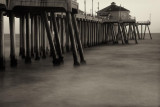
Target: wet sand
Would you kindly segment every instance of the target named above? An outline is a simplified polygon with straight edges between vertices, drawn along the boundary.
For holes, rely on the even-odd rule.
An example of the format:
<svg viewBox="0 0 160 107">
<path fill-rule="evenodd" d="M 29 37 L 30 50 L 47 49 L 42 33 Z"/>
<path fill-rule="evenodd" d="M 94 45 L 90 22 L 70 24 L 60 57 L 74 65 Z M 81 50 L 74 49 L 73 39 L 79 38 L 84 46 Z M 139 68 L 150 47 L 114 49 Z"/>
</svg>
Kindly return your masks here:
<svg viewBox="0 0 160 107">
<path fill-rule="evenodd" d="M 87 61 L 87 65 L 82 65 L 79 67 L 73 67 L 72 54 L 68 53 L 64 55 L 65 59 L 65 63 L 58 67 L 54 67 L 52 63 L 52 59 L 48 58 L 45 60 L 41 59 L 39 62 L 32 60 L 32 65 L 26 65 L 23 60 L 19 59 L 18 63 L 18 67 L 13 69 L 9 67 L 9 48 L 5 48 L 6 58 L 6 72 L 0 72 L 0 107 L 160 107 L 160 34 L 153 34 L 153 40 L 148 39 L 144 40 L 139 40 L 139 44 L 135 45 L 133 40 L 129 45 L 123 45 L 99 46 L 85 49 L 85 57 Z M 5 43 L 7 47 L 10 44 Z M 17 49 L 17 56 L 18 54 L 18 47 Z M 10 39 L 6 39 L 6 43 L 7 41 Z"/>
</svg>

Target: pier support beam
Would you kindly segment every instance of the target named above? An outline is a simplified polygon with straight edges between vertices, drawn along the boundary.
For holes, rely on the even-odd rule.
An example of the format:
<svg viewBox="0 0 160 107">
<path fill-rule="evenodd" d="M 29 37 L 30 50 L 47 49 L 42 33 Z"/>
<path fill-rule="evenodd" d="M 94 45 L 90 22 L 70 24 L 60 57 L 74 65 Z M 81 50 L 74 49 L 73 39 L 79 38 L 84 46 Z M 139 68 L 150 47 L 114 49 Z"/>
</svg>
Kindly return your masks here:
<svg viewBox="0 0 160 107">
<path fill-rule="evenodd" d="M 21 56 L 24 60 L 25 56 L 25 26 L 26 22 L 25 19 L 25 15 L 22 15 L 21 18 L 21 23 L 20 21 L 21 25 L 21 31 L 22 29 L 21 34 L 21 39 L 22 45 L 21 49 L 22 53 L 21 51 Z"/>
<path fill-rule="evenodd" d="M 147 25 L 150 37 L 151 40 L 152 38 L 149 26 Z"/>
<path fill-rule="evenodd" d="M 10 30 L 10 44 L 11 42 L 10 47 L 11 51 L 10 49 L 10 53 L 11 63 L 10 61 L 11 67 L 13 67 L 17 66 L 17 60 L 15 52 L 16 47 L 15 42 L 16 44 L 15 39 L 15 17 L 13 13 L 11 12 L 9 16 Z"/>
<path fill-rule="evenodd" d="M 137 31 L 138 39 L 140 39 L 140 35 L 139 31 L 138 26 L 136 23 L 135 26 Z"/>
<path fill-rule="evenodd" d="M 64 62 L 62 52 L 62 47 L 61 46 L 59 37 L 60 37 L 58 32 L 58 28 L 56 19 L 55 14 L 54 12 L 51 12 L 51 18 L 52 16 L 54 30 L 56 43 L 57 47 L 57 52 L 59 59 L 59 61 L 63 63 Z"/>
<path fill-rule="evenodd" d="M 45 24 L 43 20 L 42 21 L 42 58 L 45 59 L 46 57 L 46 35 Z"/>
<path fill-rule="evenodd" d="M 34 26 L 35 34 L 35 38 L 34 43 L 35 41 L 35 60 L 40 60 L 40 54 L 39 50 L 40 52 L 39 45 L 39 19 L 37 15 L 35 15 L 35 28 Z"/>
<path fill-rule="evenodd" d="M 32 16 L 31 19 L 31 57 L 34 57 L 34 35 L 35 37 L 34 32 L 34 16 Z"/>
<path fill-rule="evenodd" d="M 43 12 L 43 20 L 44 20 L 47 33 L 47 35 L 50 47 L 50 50 L 53 57 L 53 64 L 56 65 L 60 65 L 61 61 L 58 59 L 56 51 L 55 46 L 52 39 L 53 35 L 51 32 L 51 30 L 49 26 L 48 19 L 48 17 L 47 12 Z"/>
<path fill-rule="evenodd" d="M 137 39 L 136 30 L 136 26 L 137 25 L 133 24 L 133 30 L 135 38 L 133 39 L 135 39 L 135 43 L 138 44 Z"/>
<path fill-rule="evenodd" d="M 80 64 L 78 60 L 78 56 L 77 49 L 74 36 L 74 32 L 72 24 L 72 20 L 71 13 L 69 12 L 66 13 L 68 24 L 68 25 L 70 33 L 70 37 L 72 49 L 74 61 L 74 65 L 77 66 L 81 65 Z"/>
<path fill-rule="evenodd" d="M 3 15 L 3 11 L 0 11 L 0 71 L 3 71 L 5 68 L 5 64 L 4 51 L 4 26 L 3 22 L 4 24 Z"/>
<path fill-rule="evenodd" d="M 78 49 L 80 57 L 81 63 L 85 64 L 86 62 L 84 58 L 84 55 L 81 41 L 80 40 L 80 33 L 79 32 L 77 23 L 76 18 L 74 14 L 72 14 L 73 26 L 74 24 L 75 31 L 75 35 L 78 46 Z"/>
<path fill-rule="evenodd" d="M 25 63 L 31 63 L 31 41 L 30 28 L 30 15 L 29 11 L 26 15 L 26 52 Z"/>
<path fill-rule="evenodd" d="M 22 44 L 22 16 L 20 16 L 19 24 L 20 22 L 19 27 L 20 25 L 19 29 L 20 27 L 19 31 L 20 29 L 20 40 L 19 38 L 20 43 L 19 46 L 20 44 L 19 56 L 22 56 L 22 47 L 23 49 Z"/>
</svg>

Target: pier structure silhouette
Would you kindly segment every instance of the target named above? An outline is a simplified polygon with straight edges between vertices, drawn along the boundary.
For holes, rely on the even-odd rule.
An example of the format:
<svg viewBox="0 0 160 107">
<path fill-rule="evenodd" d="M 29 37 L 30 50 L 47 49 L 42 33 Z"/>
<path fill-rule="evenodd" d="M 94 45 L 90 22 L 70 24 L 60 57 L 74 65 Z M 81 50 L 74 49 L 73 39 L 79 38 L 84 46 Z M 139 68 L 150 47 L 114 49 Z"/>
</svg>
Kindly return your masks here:
<svg viewBox="0 0 160 107">
<path fill-rule="evenodd" d="M 60 0 L 62 1 L 56 0 L 0 0 L 0 67 L 1 71 L 5 69 L 4 47 L 4 22 L 3 17 L 5 16 L 9 17 L 10 31 L 10 63 L 11 67 L 17 67 L 17 56 L 15 50 L 16 46 L 15 27 L 15 17 L 19 18 L 20 22 L 20 35 L 19 33 L 20 39 L 19 41 L 20 45 L 19 55 L 24 59 L 26 64 L 30 64 L 33 59 L 38 60 L 41 58 L 46 58 L 47 55 L 51 56 L 53 60 L 53 64 L 57 66 L 63 64 L 64 60 L 63 55 L 66 52 L 72 51 L 73 56 L 73 60 L 75 67 L 86 63 L 84 56 L 83 49 L 87 47 L 91 47 L 96 46 L 107 44 L 118 44 L 121 40 L 122 44 L 129 44 L 129 40 L 135 40 L 135 43 L 138 43 L 137 36 L 139 40 L 145 37 L 146 28 L 148 28 L 151 37 L 151 34 L 149 28 L 150 23 L 142 22 L 137 23 L 135 19 L 123 20 L 110 20 L 99 17 L 95 17 L 87 16 L 79 14 L 79 5 L 76 0 Z M 145 26 L 145 32 L 142 38 L 142 29 L 141 32 L 141 36 L 139 30 L 138 25 Z"/>
</svg>

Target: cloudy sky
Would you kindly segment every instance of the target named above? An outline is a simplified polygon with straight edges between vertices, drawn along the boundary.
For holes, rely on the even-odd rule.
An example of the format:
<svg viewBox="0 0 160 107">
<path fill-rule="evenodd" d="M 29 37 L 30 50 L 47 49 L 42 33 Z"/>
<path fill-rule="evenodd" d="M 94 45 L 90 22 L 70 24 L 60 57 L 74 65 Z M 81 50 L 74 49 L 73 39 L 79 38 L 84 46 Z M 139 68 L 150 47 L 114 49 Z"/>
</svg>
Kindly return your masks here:
<svg viewBox="0 0 160 107">
<path fill-rule="evenodd" d="M 146 21 L 150 19 L 150 13 L 151 15 L 151 21 L 152 23 L 151 28 L 151 32 L 154 33 L 160 33 L 160 0 L 93 0 L 94 2 L 94 11 L 95 13 L 98 9 L 98 1 L 100 5 L 100 9 L 102 9 L 108 6 L 113 2 L 114 2 L 118 5 L 120 6 L 120 5 L 126 8 L 131 11 L 131 15 L 135 17 L 136 17 L 137 21 Z M 92 0 L 86 0 L 87 6 L 87 12 L 89 13 L 91 12 L 92 4 Z M 9 28 L 8 18 L 5 17 L 5 33 L 7 33 L 9 32 L 8 28 Z M 77 0 L 79 3 L 79 8 L 82 10 L 84 10 L 84 0 Z M 20 20 L 16 20 L 16 33 L 20 32 L 19 31 L 19 26 L 17 25 L 19 25 L 18 21 Z"/>
<path fill-rule="evenodd" d="M 102 9 L 108 6 L 113 2 L 114 2 L 118 5 L 120 6 L 120 5 L 126 8 L 131 11 L 131 15 L 135 17 L 136 17 L 137 21 L 146 21 L 150 19 L 150 13 L 151 15 L 151 21 L 152 23 L 151 28 L 151 32 L 157 33 L 156 32 L 160 33 L 160 0 L 93 0 L 94 2 L 94 11 L 95 13 L 98 9 L 98 1 L 100 5 L 100 9 Z M 86 0 L 87 4 L 86 7 L 87 5 L 87 12 L 90 13 L 92 6 L 92 0 Z M 84 10 L 84 0 L 77 0 L 79 3 L 79 8 L 82 10 Z"/>
</svg>

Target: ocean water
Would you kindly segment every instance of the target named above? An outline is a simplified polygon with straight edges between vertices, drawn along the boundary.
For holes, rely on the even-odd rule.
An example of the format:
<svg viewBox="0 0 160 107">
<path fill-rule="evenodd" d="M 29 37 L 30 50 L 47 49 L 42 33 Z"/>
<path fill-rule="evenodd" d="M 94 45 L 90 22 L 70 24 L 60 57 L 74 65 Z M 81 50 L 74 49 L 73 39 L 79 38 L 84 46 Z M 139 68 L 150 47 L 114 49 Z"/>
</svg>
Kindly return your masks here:
<svg viewBox="0 0 160 107">
<path fill-rule="evenodd" d="M 106 46 L 106 45 L 87 48 L 84 50 L 85 58 L 88 64 L 77 67 L 73 67 L 73 61 L 72 54 L 67 52 L 64 56 L 64 64 L 57 67 L 53 66 L 52 62 L 52 58 L 42 59 L 40 61 L 36 61 L 32 60 L 32 64 L 25 64 L 23 60 L 18 57 L 18 64 L 17 68 L 10 68 L 9 63 L 9 40 L 8 36 L 5 36 L 5 53 L 7 61 L 6 64 L 6 72 L 0 72 L 0 107 L 159 107 L 160 105 L 160 50 L 160 34 L 152 34 L 153 40 L 149 40 L 149 35 L 147 35 L 145 40 L 138 40 L 139 44 L 135 44 L 134 41 L 130 41 L 130 45 L 112 45 Z M 18 56 L 19 52 L 18 47 L 19 43 L 17 40 L 17 45 L 16 52 Z"/>
</svg>

